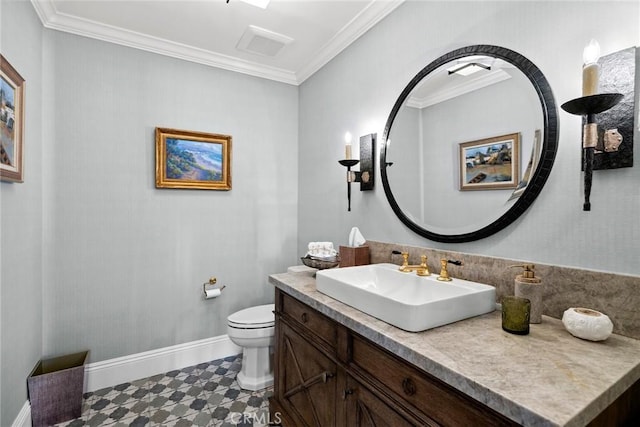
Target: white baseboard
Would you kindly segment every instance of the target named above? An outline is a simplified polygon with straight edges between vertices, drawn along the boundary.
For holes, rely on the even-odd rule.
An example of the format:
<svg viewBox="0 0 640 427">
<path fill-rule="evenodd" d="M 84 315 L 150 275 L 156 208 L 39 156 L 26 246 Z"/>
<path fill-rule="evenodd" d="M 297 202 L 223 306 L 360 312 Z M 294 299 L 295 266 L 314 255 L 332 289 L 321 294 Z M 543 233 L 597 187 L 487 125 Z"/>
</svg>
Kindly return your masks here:
<svg viewBox="0 0 640 427">
<path fill-rule="evenodd" d="M 88 364 L 85 369 L 85 392 L 93 391 L 130 381 L 135 380 L 201 363 L 242 353 L 242 348 L 232 343 L 227 334 L 222 336 L 214 337 L 172 346 L 126 356 Z"/>
<path fill-rule="evenodd" d="M 84 378 L 85 382 L 84 388 L 85 392 L 89 392 L 162 373 L 242 353 L 242 348 L 234 344 L 227 335 L 219 336 L 144 352 L 107 360 L 88 364 L 86 365 Z M 31 427 L 31 411 L 29 402 L 27 401 L 14 421 L 11 427 Z"/>
<path fill-rule="evenodd" d="M 26 401 L 22 408 L 13 422 L 12 427 L 32 427 L 31 418 L 31 410 L 30 406 L 29 401 Z"/>
</svg>

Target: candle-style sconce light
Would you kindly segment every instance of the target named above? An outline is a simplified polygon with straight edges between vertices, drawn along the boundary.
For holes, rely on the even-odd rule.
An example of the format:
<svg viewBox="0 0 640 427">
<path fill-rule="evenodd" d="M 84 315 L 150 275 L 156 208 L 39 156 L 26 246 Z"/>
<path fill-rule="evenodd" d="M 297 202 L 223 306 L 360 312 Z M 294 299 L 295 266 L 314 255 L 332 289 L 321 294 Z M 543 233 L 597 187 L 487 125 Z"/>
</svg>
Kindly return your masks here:
<svg viewBox="0 0 640 427">
<path fill-rule="evenodd" d="M 590 199 L 593 170 L 633 167 L 633 149 L 636 48 L 630 48 L 600 58 L 600 47 L 594 39 L 584 50 L 583 83 L 583 96 L 564 103 L 561 108 L 571 114 L 583 116 L 582 168 L 584 172 L 584 198 L 583 211 L 591 211 Z"/>
<path fill-rule="evenodd" d="M 360 191 L 366 191 L 373 190 L 374 184 L 374 156 L 375 150 L 376 134 L 371 134 L 360 137 L 359 152 L 360 150 L 360 159 L 352 159 L 351 133 L 345 133 L 345 159 L 339 161 L 339 163 L 347 168 L 347 187 L 348 211 L 351 211 L 351 182 L 360 182 Z M 350 169 L 360 163 L 360 171 L 354 171 Z"/>
</svg>

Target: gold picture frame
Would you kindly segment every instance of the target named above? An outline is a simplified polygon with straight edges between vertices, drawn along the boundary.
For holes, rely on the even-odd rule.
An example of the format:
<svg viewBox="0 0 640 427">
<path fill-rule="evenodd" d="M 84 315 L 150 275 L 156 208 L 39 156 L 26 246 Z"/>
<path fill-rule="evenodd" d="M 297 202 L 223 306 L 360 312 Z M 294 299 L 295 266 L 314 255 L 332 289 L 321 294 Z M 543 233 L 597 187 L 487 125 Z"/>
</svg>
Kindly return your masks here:
<svg viewBox="0 0 640 427">
<path fill-rule="evenodd" d="M 459 150 L 460 190 L 481 190 L 512 189 L 516 188 L 520 178 L 520 168 L 519 164 L 520 152 L 520 133 L 513 133 L 504 135 L 467 142 L 459 144 Z"/>
<path fill-rule="evenodd" d="M 156 145 L 156 188 L 193 189 L 224 190 L 231 190 L 232 137 L 227 135 L 156 127 L 155 131 Z"/>
<path fill-rule="evenodd" d="M 23 182 L 24 146 L 24 103 L 25 81 L 21 76 L 1 54 L 0 57 L 0 179 L 4 181 Z"/>
</svg>

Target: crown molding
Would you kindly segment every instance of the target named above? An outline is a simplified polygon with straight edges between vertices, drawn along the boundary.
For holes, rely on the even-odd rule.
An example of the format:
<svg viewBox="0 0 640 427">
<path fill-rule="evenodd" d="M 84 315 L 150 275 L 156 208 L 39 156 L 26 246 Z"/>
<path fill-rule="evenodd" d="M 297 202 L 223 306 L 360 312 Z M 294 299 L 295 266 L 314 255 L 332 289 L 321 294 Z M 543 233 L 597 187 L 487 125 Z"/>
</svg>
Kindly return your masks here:
<svg viewBox="0 0 640 427">
<path fill-rule="evenodd" d="M 421 109 L 431 106 L 465 94 L 512 78 L 509 74 L 502 70 L 498 69 L 465 81 L 460 84 L 442 89 L 422 98 L 412 97 L 408 99 L 406 105 L 409 107 Z"/>
<path fill-rule="evenodd" d="M 30 0 L 44 27 L 55 30 L 100 40 L 201 64 L 293 85 L 298 85 L 308 78 L 398 6 L 406 0 L 372 0 L 368 6 L 350 22 L 328 43 L 314 56 L 314 60 L 299 72 L 268 66 L 186 45 L 86 19 L 80 18 L 57 11 L 52 0 Z"/>
<path fill-rule="evenodd" d="M 334 58 L 351 44 L 404 2 L 406 0 L 372 0 L 370 4 L 340 30 L 328 43 L 323 46 L 313 60 L 296 73 L 299 84 L 303 82 Z"/>
<path fill-rule="evenodd" d="M 90 20 L 80 18 L 58 12 L 51 0 L 30 0 L 34 7 L 43 25 L 47 28 L 113 43 L 176 58 L 205 65 L 254 76 L 294 85 L 299 84 L 293 71 L 271 67 L 182 44 Z"/>
</svg>

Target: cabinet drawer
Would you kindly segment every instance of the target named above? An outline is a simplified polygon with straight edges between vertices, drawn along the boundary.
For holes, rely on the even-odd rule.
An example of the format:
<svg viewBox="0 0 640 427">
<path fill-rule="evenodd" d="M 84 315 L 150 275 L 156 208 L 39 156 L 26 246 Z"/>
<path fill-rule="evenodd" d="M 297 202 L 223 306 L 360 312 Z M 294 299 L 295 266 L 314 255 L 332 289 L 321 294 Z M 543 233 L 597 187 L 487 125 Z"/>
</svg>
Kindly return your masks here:
<svg viewBox="0 0 640 427">
<path fill-rule="evenodd" d="M 437 379 L 417 369 L 379 347 L 354 334 L 352 344 L 352 363 L 368 373 L 379 388 L 400 402 L 405 402 L 409 405 L 408 409 L 418 411 L 444 426 L 477 425 L 514 425 L 511 421 L 461 393 Z"/>
<path fill-rule="evenodd" d="M 288 295 L 282 293 L 282 302 L 281 311 L 286 317 L 289 320 L 303 329 L 322 339 L 331 349 L 335 349 L 337 338 L 337 326 L 333 321 L 317 311 Z"/>
</svg>

